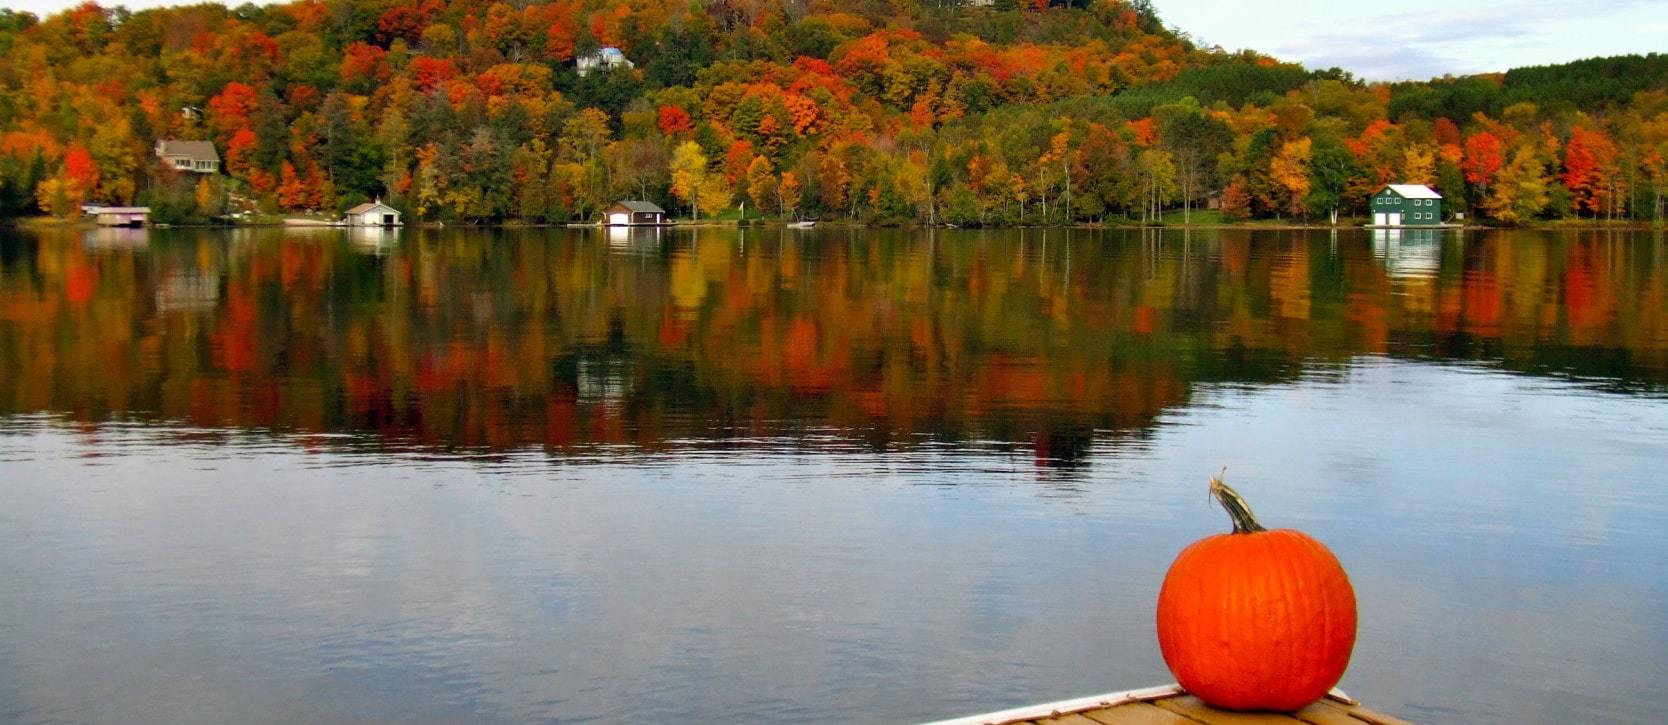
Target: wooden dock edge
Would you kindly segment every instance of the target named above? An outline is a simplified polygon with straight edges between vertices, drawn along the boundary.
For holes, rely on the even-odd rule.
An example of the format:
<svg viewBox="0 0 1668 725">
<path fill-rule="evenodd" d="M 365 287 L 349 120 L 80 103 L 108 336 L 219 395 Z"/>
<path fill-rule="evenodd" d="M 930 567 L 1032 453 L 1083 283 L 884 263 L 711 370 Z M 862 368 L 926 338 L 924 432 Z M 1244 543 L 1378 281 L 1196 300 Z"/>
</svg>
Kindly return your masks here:
<svg viewBox="0 0 1668 725">
<path fill-rule="evenodd" d="M 923 725 L 1010 725 L 1024 722 L 1057 718 L 1083 712 L 1185 696 L 1187 692 L 1177 684 L 1168 685 L 1021 707 L 1007 710 L 928 723 Z M 1350 707 L 1358 706 L 1358 702 L 1339 689 L 1335 689 L 1328 693 L 1325 699 Z"/>
</svg>

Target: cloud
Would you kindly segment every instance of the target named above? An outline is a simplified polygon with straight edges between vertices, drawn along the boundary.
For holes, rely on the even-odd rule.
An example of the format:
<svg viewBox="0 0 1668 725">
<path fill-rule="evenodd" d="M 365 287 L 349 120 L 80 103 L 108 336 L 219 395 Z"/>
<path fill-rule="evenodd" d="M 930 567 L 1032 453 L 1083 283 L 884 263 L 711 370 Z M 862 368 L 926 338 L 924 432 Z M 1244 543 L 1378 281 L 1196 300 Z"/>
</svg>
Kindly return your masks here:
<svg viewBox="0 0 1668 725">
<path fill-rule="evenodd" d="M 1505 58 L 1525 58 L 1562 44 L 1566 37 L 1561 29 L 1570 23 L 1567 6 L 1494 6 L 1464 10 L 1451 8 L 1436 13 L 1427 8 L 1368 17 L 1341 27 L 1338 23 L 1318 20 L 1305 23 L 1302 39 L 1274 47 L 1275 54 L 1319 67 L 1340 66 L 1371 80 L 1423 79 L 1443 75 L 1507 70 L 1510 65 L 1523 65 Z M 1619 2 L 1591 3 L 1584 8 L 1582 20 L 1590 21 L 1651 5 L 1643 0 L 1624 0 Z"/>
</svg>

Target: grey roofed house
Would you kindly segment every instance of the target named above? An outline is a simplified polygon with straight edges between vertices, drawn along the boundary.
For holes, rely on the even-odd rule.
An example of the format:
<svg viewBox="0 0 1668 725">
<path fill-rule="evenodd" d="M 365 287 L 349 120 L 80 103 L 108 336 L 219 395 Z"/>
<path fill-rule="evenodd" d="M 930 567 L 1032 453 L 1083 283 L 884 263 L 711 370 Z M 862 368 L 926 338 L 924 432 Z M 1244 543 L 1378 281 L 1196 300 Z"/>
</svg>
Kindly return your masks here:
<svg viewBox="0 0 1668 725">
<path fill-rule="evenodd" d="M 167 166 L 176 170 L 208 174 L 220 171 L 221 160 L 212 142 L 203 140 L 188 140 L 160 139 L 156 142 L 155 154 Z"/>
</svg>

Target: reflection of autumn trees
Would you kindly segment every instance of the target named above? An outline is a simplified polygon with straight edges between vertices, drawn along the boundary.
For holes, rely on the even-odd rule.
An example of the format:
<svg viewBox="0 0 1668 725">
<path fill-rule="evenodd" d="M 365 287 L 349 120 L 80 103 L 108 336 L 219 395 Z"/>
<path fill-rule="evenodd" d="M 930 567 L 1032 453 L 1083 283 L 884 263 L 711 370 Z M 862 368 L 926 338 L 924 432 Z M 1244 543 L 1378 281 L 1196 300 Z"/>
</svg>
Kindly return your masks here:
<svg viewBox="0 0 1668 725">
<path fill-rule="evenodd" d="M 1204 383 L 1290 380 L 1312 361 L 1343 361 L 1360 354 L 1500 360 L 1510 369 L 1598 376 L 1658 390 L 1668 382 L 1668 315 L 1661 239 L 1638 236 L 1510 234 L 1436 244 L 1415 241 L 1376 246 L 1362 237 L 1228 231 L 1210 235 L 832 233 L 815 235 L 704 230 L 609 242 L 585 231 L 416 232 L 379 257 L 332 231 L 309 235 L 273 232 L 154 232 L 148 245 L 100 244 L 75 232 L 7 232 L 0 242 L 0 414 L 51 411 L 89 422 L 123 416 L 159 417 L 203 426 L 376 433 L 389 443 L 492 448 L 625 444 L 651 448 L 679 442 L 824 432 L 891 446 L 924 437 L 1026 442 L 1042 457 L 1075 457 L 1098 435 L 1139 434 Z"/>
</svg>

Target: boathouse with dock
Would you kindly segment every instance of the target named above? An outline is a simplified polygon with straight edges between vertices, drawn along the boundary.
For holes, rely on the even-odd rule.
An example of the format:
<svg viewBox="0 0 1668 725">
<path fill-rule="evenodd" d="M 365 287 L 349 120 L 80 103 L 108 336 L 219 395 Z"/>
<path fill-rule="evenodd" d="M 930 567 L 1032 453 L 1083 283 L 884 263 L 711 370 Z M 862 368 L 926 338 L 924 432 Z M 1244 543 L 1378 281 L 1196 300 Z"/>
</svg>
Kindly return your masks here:
<svg viewBox="0 0 1668 725">
<path fill-rule="evenodd" d="M 657 205 L 646 201 L 619 201 L 607 208 L 604 213 L 606 226 L 663 226 L 667 224 L 665 211 Z"/>
<path fill-rule="evenodd" d="M 99 226 L 110 227 L 145 227 L 148 223 L 149 207 L 133 207 L 88 205 L 83 208 L 83 212 L 93 216 Z"/>
<path fill-rule="evenodd" d="M 1443 225 L 1443 196 L 1426 185 L 1406 184 L 1392 184 L 1385 187 L 1371 197 L 1370 206 L 1373 227 L 1434 227 Z"/>
<path fill-rule="evenodd" d="M 348 210 L 345 214 L 344 221 L 348 226 L 367 227 L 390 227 L 401 226 L 400 211 L 378 200 L 372 202 L 360 204 Z"/>
</svg>

